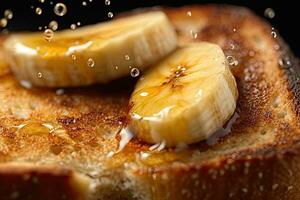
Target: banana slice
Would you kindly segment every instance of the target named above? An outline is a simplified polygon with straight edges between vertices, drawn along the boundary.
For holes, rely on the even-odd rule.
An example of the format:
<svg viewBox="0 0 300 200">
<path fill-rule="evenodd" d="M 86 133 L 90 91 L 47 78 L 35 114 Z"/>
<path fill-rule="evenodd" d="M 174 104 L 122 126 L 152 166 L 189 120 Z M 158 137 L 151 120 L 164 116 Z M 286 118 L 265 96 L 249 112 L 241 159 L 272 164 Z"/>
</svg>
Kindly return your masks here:
<svg viewBox="0 0 300 200">
<path fill-rule="evenodd" d="M 130 118 L 128 128 L 139 138 L 149 143 L 156 143 L 165 142 L 167 146 L 173 146 L 183 144 L 191 144 L 207 138 L 217 130 L 222 127 L 235 111 L 238 94 L 236 83 L 227 63 L 223 52 L 219 46 L 209 43 L 203 42 L 189 45 L 178 50 L 157 65 L 140 78 L 131 97 L 130 104 L 131 108 L 129 112 Z"/>
<path fill-rule="evenodd" d="M 142 70 L 148 66 L 156 62 L 176 48 L 177 44 L 176 34 L 172 26 L 164 13 L 160 12 L 152 12 L 144 14 L 118 19 L 108 22 L 76 29 L 53 33 L 49 28 L 45 33 L 33 33 L 16 35 L 11 37 L 5 42 L 4 47 L 8 55 L 8 61 L 12 70 L 19 80 L 26 80 L 38 86 L 60 87 L 88 85 L 95 83 L 104 83 L 129 74 L 133 67 Z"/>
</svg>

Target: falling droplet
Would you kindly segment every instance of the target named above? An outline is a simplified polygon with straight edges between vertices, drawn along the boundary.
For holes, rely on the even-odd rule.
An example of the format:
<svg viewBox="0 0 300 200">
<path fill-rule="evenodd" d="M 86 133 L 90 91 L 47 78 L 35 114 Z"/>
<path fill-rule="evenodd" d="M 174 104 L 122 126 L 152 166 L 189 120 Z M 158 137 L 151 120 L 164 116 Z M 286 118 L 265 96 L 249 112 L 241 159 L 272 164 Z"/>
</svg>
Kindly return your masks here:
<svg viewBox="0 0 300 200">
<path fill-rule="evenodd" d="M 226 58 L 228 62 L 229 65 L 232 66 L 237 66 L 238 65 L 238 61 L 232 56 L 227 56 Z"/>
<path fill-rule="evenodd" d="M 52 20 L 49 24 L 49 28 L 50 28 L 54 31 L 56 31 L 58 28 L 58 23 L 57 22 L 53 20 L 53 22 Z"/>
<path fill-rule="evenodd" d="M 81 22 L 77 22 L 77 26 L 81 26 Z"/>
<path fill-rule="evenodd" d="M 187 16 L 191 17 L 192 16 L 192 12 L 191 11 L 187 11 L 186 15 L 187 13 Z"/>
<path fill-rule="evenodd" d="M 42 30 L 42 26 L 40 26 L 39 25 L 38 30 Z"/>
<path fill-rule="evenodd" d="M 41 15 L 42 13 L 42 9 L 39 7 L 38 6 L 35 10 L 35 12 L 37 15 Z"/>
<path fill-rule="evenodd" d="M 114 18 L 112 17 L 114 16 L 112 12 L 108 12 L 107 16 L 110 18 Z"/>
<path fill-rule="evenodd" d="M 73 31 L 74 30 L 77 28 L 76 24 L 71 24 L 70 27 Z"/>
<path fill-rule="evenodd" d="M 37 76 L 39 77 L 37 78 L 42 78 L 42 73 L 40 72 L 38 72 Z"/>
<path fill-rule="evenodd" d="M 77 59 L 76 55 L 72 54 L 71 56 L 72 60 L 76 60 Z"/>
<path fill-rule="evenodd" d="M 54 13 L 59 16 L 64 16 L 67 12 L 67 6 L 66 8 L 65 4 L 61 3 L 57 3 L 54 7 Z"/>
<path fill-rule="evenodd" d="M 91 58 L 89 58 L 87 62 L 88 66 L 90 67 L 94 67 L 95 64 L 93 59 Z"/>
<path fill-rule="evenodd" d="M 86 6 L 87 4 L 84 0 L 82 3 L 83 6 Z"/>
<path fill-rule="evenodd" d="M 273 9 L 271 8 L 266 8 L 264 12 L 264 16 L 271 19 L 275 17 L 275 13 Z"/>
<path fill-rule="evenodd" d="M 13 18 L 13 12 L 10 10 L 8 9 L 4 11 L 4 17 L 9 20 Z"/>
<path fill-rule="evenodd" d="M 129 55 L 125 55 L 124 58 L 125 56 L 125 60 L 130 60 L 130 59 Z"/>
<path fill-rule="evenodd" d="M 0 27 L 3 28 L 7 26 L 7 22 L 8 23 L 6 18 L 2 18 L 1 20 L 0 18 Z"/>
<path fill-rule="evenodd" d="M 44 0 L 38 0 L 42 3 L 44 3 L 46 1 Z"/>
<path fill-rule="evenodd" d="M 130 73 L 132 77 L 138 77 L 140 73 L 138 69 L 136 68 L 132 68 L 131 71 L 131 73 Z"/>
<path fill-rule="evenodd" d="M 49 29 L 46 29 L 44 32 L 44 36 L 46 41 L 50 42 L 53 38 L 54 34 L 53 30 Z"/>
<path fill-rule="evenodd" d="M 111 4 L 110 0 L 105 0 L 105 5 L 110 5 Z"/>
</svg>

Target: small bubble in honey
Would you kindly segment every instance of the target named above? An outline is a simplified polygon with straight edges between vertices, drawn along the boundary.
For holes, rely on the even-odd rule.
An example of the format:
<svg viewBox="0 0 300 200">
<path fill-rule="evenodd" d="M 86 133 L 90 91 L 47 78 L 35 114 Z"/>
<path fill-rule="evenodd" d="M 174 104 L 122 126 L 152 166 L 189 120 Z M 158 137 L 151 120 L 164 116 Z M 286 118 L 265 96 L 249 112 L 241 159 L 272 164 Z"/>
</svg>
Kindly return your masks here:
<svg viewBox="0 0 300 200">
<path fill-rule="evenodd" d="M 87 62 L 87 65 L 90 67 L 94 67 L 95 63 L 93 59 L 91 58 L 89 58 Z"/>
<path fill-rule="evenodd" d="M 8 23 L 6 18 L 2 18 L 1 20 L 0 18 L 0 27 L 3 28 L 7 26 L 7 22 Z"/>
<path fill-rule="evenodd" d="M 8 9 L 4 11 L 4 17 L 9 20 L 13 18 L 13 12 L 10 10 Z"/>
<path fill-rule="evenodd" d="M 71 56 L 72 60 L 76 60 L 77 59 L 76 55 L 72 54 Z"/>
<path fill-rule="evenodd" d="M 107 16 L 110 18 L 114 18 L 112 17 L 114 16 L 112 12 L 108 12 Z"/>
<path fill-rule="evenodd" d="M 232 66 L 237 66 L 238 65 L 238 61 L 232 56 L 227 56 L 226 58 L 228 62 L 229 65 Z"/>
<path fill-rule="evenodd" d="M 264 16 L 270 19 L 274 18 L 275 17 L 275 13 L 273 9 L 271 8 L 266 8 L 264 12 Z"/>
<path fill-rule="evenodd" d="M 132 68 L 130 73 L 132 77 L 138 77 L 140 73 L 138 69 L 136 68 Z"/>
<path fill-rule="evenodd" d="M 127 59 L 127 61 L 131 59 L 130 58 L 129 55 L 125 55 L 124 57 L 126 61 Z"/>
<path fill-rule="evenodd" d="M 76 24 L 71 24 L 70 27 L 71 30 L 75 30 L 77 28 Z"/>
<path fill-rule="evenodd" d="M 42 9 L 39 7 L 38 6 L 35 10 L 35 12 L 37 15 L 41 15 L 42 13 Z"/>
<path fill-rule="evenodd" d="M 46 29 L 44 32 L 44 37 L 46 41 L 50 42 L 53 38 L 54 34 L 53 30 L 49 29 Z"/>
<path fill-rule="evenodd" d="M 54 31 L 56 31 L 58 29 L 58 25 L 57 21 L 54 20 L 49 23 L 49 28 L 50 28 Z"/>
<path fill-rule="evenodd" d="M 67 12 L 67 6 L 66 8 L 65 4 L 61 3 L 57 3 L 54 7 L 54 13 L 58 16 L 64 16 Z"/>
<path fill-rule="evenodd" d="M 43 76 L 41 72 L 38 72 L 37 76 L 39 77 L 37 78 L 42 78 L 42 76 Z"/>
<path fill-rule="evenodd" d="M 111 1 L 109 0 L 105 0 L 105 5 L 110 5 L 111 3 Z"/>
</svg>

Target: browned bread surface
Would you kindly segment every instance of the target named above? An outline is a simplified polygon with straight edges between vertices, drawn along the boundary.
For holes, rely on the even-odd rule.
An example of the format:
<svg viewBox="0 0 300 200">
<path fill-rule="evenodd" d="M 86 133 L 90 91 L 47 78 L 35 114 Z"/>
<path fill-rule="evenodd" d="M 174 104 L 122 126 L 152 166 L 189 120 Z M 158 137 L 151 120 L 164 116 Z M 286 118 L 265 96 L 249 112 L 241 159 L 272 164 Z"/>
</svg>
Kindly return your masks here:
<svg viewBox="0 0 300 200">
<path fill-rule="evenodd" d="M 240 7 L 208 5 L 164 9 L 175 27 L 181 44 L 203 40 L 219 44 L 227 55 L 235 57 L 240 63 L 231 70 L 236 78 L 239 91 L 238 107 L 235 114 L 229 123 L 208 140 L 182 149 L 165 149 L 161 151 L 151 151 L 148 145 L 134 139 L 119 153 L 111 154 L 117 151 L 120 139 L 118 132 L 126 122 L 128 98 L 135 82 L 128 80 L 121 80 L 109 85 L 101 85 L 85 88 L 58 90 L 33 88 L 29 90 L 21 87 L 11 74 L 5 74 L 0 77 L 0 160 L 4 167 L 0 167 L 0 198 L 4 199 L 14 194 L 16 188 L 27 184 L 18 180 L 29 170 L 37 180 L 41 179 L 40 190 L 58 195 L 63 199 L 74 199 L 74 191 L 79 191 L 76 198 L 85 199 L 87 194 L 89 199 L 146 199 L 159 200 L 170 199 L 174 200 L 189 199 L 256 199 L 295 200 L 300 199 L 300 132 L 298 111 L 299 95 L 299 65 L 277 34 L 275 39 L 272 27 L 246 9 Z M 34 192 L 29 178 L 28 189 L 20 191 L 15 199 L 28 199 Z M 42 199 L 43 192 L 33 195 L 35 199 Z M 11 172 L 13 168 L 10 163 L 22 170 Z M 68 181 L 72 176 L 81 177 L 75 181 Z M 12 186 L 5 184 L 9 178 Z M 42 189 L 49 187 L 53 190 Z"/>
</svg>

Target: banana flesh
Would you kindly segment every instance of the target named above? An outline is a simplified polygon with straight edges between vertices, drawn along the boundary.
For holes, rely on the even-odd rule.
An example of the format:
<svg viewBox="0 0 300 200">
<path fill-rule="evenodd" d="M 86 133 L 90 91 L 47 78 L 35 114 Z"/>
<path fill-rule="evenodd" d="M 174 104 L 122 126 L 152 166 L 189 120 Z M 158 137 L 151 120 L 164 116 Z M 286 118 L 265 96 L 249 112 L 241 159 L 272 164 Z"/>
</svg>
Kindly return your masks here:
<svg viewBox="0 0 300 200">
<path fill-rule="evenodd" d="M 26 81 L 30 82 L 34 85 L 52 87 L 65 87 L 89 85 L 96 83 L 105 83 L 124 76 L 130 75 L 132 68 L 142 70 L 161 59 L 177 47 L 177 40 L 175 31 L 164 13 L 157 11 L 118 19 L 85 27 L 53 33 L 50 29 L 43 33 L 31 33 L 15 35 L 7 39 L 4 44 L 8 62 L 13 72 L 20 81 Z"/>
<path fill-rule="evenodd" d="M 174 146 L 182 144 L 191 144 L 206 139 L 225 124 L 235 111 L 238 94 L 236 83 L 234 78 L 230 71 L 228 64 L 223 52 L 219 46 L 205 42 L 201 42 L 182 47 L 152 68 L 142 76 L 138 82 L 130 100 L 130 104 L 131 108 L 129 114 L 130 118 L 128 127 L 138 138 L 149 143 L 156 143 L 165 142 L 167 146 Z"/>
</svg>

